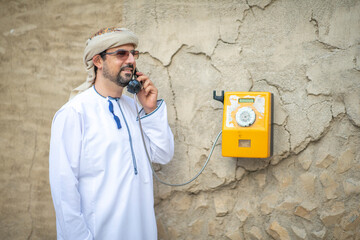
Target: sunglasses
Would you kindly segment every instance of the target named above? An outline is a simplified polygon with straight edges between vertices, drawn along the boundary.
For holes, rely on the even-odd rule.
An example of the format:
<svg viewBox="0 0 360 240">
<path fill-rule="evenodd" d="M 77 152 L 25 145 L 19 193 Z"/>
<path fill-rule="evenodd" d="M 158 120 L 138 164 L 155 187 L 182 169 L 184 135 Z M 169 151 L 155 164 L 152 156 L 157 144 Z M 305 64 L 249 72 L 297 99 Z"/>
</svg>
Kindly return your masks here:
<svg viewBox="0 0 360 240">
<path fill-rule="evenodd" d="M 139 57 L 139 51 L 135 50 L 133 50 L 129 51 L 124 49 L 120 49 L 118 50 L 117 50 L 113 52 L 103 52 L 103 54 L 108 55 L 114 55 L 118 58 L 122 60 L 124 60 L 128 58 L 130 53 L 132 54 L 135 60 L 137 60 Z"/>
</svg>

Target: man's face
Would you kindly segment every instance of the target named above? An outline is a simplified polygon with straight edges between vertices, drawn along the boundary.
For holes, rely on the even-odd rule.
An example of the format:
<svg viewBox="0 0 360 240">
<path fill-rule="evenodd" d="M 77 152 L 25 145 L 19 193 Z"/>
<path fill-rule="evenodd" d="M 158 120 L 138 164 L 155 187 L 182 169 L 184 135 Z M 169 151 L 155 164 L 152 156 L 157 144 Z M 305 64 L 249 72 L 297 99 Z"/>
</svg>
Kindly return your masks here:
<svg viewBox="0 0 360 240">
<path fill-rule="evenodd" d="M 102 73 L 104 77 L 115 83 L 119 86 L 123 87 L 127 86 L 132 77 L 136 64 L 134 57 L 131 53 L 126 57 L 121 55 L 125 52 L 121 52 L 115 53 L 120 50 L 125 50 L 129 51 L 134 50 L 134 46 L 131 44 L 127 44 L 121 46 L 109 49 L 105 52 L 110 53 L 115 52 L 114 54 L 107 54 L 105 59 L 103 63 L 103 69 Z"/>
</svg>

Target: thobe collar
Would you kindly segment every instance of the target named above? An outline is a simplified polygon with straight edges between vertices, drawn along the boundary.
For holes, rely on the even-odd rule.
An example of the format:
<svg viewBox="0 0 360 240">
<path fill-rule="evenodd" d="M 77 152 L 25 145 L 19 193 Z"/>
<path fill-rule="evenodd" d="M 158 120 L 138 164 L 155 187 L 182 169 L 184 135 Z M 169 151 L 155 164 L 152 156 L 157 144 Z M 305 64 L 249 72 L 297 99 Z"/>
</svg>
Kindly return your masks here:
<svg viewBox="0 0 360 240">
<path fill-rule="evenodd" d="M 116 101 L 120 100 L 120 96 L 119 98 L 114 98 L 110 96 L 106 97 L 102 95 L 95 89 L 95 85 L 93 85 L 93 88 L 96 93 L 100 96 L 104 98 L 108 101 L 109 105 L 108 107 L 111 114 L 112 114 L 115 121 L 118 129 L 121 129 L 122 126 L 121 125 L 120 119 L 116 114 L 115 116 L 113 104 L 111 100 L 115 100 Z"/>
</svg>

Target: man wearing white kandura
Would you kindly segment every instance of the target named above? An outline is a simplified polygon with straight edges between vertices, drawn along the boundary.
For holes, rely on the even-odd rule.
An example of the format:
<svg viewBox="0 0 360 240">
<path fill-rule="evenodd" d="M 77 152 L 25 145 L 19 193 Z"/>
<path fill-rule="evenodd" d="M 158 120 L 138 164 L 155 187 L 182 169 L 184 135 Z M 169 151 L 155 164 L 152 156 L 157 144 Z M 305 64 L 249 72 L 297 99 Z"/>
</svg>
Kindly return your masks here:
<svg viewBox="0 0 360 240">
<path fill-rule="evenodd" d="M 55 114 L 52 124 L 49 161 L 50 165 L 49 170 L 51 190 L 56 214 L 57 238 L 83 240 L 87 239 L 110 240 L 124 240 L 157 239 L 157 229 L 154 208 L 152 172 L 142 140 L 135 100 L 122 94 L 134 74 L 139 53 L 136 49 L 139 41 L 135 34 L 124 28 L 106 28 L 99 31 L 87 41 L 84 53 L 84 60 L 88 75 L 86 82 L 76 89 L 77 94 Z M 173 135 L 168 124 L 166 103 L 162 100 L 158 100 L 158 91 L 150 79 L 142 73 L 136 72 L 137 80 L 143 84 L 137 96 L 142 108 L 139 112 L 144 134 L 144 139 L 152 162 L 167 164 L 173 157 L 174 147 Z"/>
</svg>

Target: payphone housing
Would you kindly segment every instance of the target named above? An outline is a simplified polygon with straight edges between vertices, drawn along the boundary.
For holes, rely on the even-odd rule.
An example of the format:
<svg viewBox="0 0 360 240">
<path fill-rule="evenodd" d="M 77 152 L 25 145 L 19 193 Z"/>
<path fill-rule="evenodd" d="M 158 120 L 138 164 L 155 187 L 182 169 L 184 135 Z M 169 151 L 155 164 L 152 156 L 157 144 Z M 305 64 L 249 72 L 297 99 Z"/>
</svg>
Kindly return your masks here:
<svg viewBox="0 0 360 240">
<path fill-rule="evenodd" d="M 214 91 L 214 99 L 219 100 L 223 100 L 224 105 L 222 131 L 222 155 L 226 157 L 253 158 L 267 158 L 272 156 L 272 138 L 273 98 L 271 92 L 227 92 L 220 97 L 216 97 Z"/>
</svg>

